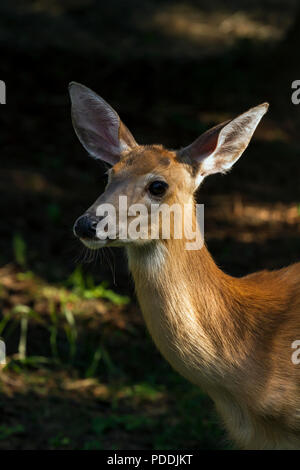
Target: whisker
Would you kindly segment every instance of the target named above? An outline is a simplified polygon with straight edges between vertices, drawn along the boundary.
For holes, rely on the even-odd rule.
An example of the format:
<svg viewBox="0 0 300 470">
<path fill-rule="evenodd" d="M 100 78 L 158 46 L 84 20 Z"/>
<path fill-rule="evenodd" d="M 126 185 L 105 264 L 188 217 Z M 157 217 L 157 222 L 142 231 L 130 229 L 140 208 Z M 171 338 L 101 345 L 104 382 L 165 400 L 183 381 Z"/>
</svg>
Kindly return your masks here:
<svg viewBox="0 0 300 470">
<path fill-rule="evenodd" d="M 106 258 L 110 269 L 112 274 L 113 280 L 113 284 L 116 285 L 115 272 L 115 255 L 113 250 L 109 247 L 107 247 L 107 251 L 105 251 Z M 112 260 L 110 256 L 110 255 L 112 255 Z"/>
</svg>

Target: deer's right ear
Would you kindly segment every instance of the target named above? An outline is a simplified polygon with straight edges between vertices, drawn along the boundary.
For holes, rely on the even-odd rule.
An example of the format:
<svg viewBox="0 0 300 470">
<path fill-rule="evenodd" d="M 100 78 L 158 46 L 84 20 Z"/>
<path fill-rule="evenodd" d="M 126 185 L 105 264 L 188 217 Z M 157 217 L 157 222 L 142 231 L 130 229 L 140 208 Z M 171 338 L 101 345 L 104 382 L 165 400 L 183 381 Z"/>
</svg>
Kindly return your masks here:
<svg viewBox="0 0 300 470">
<path fill-rule="evenodd" d="M 90 89 L 76 82 L 71 82 L 69 86 L 70 95 L 72 106 L 72 120 L 75 131 L 80 141 L 86 150 L 95 158 L 100 159 L 112 165 L 118 162 L 123 152 L 129 150 L 137 145 L 135 140 L 130 132 L 120 119 L 118 115 L 108 103 Z"/>
<path fill-rule="evenodd" d="M 179 157 L 183 157 L 188 156 L 190 160 L 197 168 L 196 185 L 199 185 L 202 180 L 210 174 L 227 172 L 241 156 L 248 145 L 251 138 L 259 122 L 268 109 L 268 103 L 264 103 L 252 108 L 232 120 L 220 124 L 207 131 L 203 134 L 190 145 L 179 152 Z"/>
</svg>

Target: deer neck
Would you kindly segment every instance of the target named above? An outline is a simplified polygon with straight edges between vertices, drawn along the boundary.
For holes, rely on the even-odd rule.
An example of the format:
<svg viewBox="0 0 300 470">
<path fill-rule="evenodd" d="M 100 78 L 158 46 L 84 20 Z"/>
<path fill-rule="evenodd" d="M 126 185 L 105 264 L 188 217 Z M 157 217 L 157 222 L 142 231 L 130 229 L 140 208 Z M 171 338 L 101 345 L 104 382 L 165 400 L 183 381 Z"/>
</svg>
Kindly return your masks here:
<svg viewBox="0 0 300 470">
<path fill-rule="evenodd" d="M 215 381 L 217 376 L 224 376 L 224 349 L 232 364 L 233 351 L 224 343 L 226 337 L 230 344 L 235 344 L 228 338 L 237 336 L 231 314 L 230 302 L 233 279 L 225 274 L 217 267 L 205 246 L 196 251 L 185 250 L 185 240 L 172 240 L 158 240 L 142 247 L 131 247 L 127 249 L 129 265 L 134 279 L 138 298 L 146 324 L 152 337 L 158 348 L 173 367 L 189 380 L 204 387 Z"/>
</svg>

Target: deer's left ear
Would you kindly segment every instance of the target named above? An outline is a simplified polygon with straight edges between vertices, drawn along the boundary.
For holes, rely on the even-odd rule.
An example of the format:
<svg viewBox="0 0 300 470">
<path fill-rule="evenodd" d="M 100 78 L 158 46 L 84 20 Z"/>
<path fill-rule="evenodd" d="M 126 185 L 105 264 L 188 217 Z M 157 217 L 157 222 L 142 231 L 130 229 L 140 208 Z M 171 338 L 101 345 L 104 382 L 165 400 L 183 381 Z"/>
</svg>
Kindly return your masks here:
<svg viewBox="0 0 300 470">
<path fill-rule="evenodd" d="M 70 95 L 72 106 L 72 120 L 75 131 L 80 141 L 90 155 L 97 159 L 100 159 L 112 165 L 118 162 L 123 152 L 126 152 L 137 145 L 136 141 L 126 126 L 123 124 L 115 110 L 102 98 L 90 89 L 76 82 L 71 82 L 69 86 Z"/>
<path fill-rule="evenodd" d="M 251 109 L 232 120 L 225 122 L 214 127 L 203 134 L 190 145 L 179 152 L 179 156 L 187 157 L 194 163 L 198 165 L 197 185 L 208 175 L 216 173 L 226 173 L 240 157 L 247 146 L 261 118 L 266 112 L 268 108 L 268 103 L 264 103 Z"/>
</svg>

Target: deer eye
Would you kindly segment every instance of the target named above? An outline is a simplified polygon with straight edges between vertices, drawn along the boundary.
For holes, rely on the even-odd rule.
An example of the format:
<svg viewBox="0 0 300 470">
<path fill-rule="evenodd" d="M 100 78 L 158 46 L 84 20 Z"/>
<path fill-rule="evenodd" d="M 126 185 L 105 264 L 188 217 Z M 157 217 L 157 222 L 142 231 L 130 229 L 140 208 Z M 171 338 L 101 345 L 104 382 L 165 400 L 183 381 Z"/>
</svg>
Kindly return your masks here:
<svg viewBox="0 0 300 470">
<path fill-rule="evenodd" d="M 158 181 L 154 181 L 149 185 L 148 190 L 152 196 L 162 196 L 166 191 L 168 187 L 168 185 L 167 183 L 163 181 L 157 180 Z"/>
</svg>

